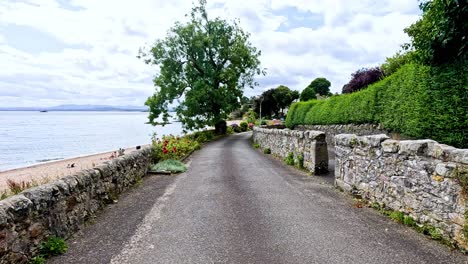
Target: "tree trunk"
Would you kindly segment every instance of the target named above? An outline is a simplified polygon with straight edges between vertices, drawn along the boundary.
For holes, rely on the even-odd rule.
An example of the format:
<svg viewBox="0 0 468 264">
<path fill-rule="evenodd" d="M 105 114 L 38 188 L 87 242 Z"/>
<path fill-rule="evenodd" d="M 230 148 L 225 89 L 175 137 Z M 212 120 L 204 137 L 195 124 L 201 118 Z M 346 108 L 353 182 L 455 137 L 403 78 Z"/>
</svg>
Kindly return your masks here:
<svg viewBox="0 0 468 264">
<path fill-rule="evenodd" d="M 218 122 L 215 125 L 215 133 L 219 135 L 223 135 L 226 134 L 227 130 L 227 125 L 226 121 L 222 120 Z"/>
</svg>

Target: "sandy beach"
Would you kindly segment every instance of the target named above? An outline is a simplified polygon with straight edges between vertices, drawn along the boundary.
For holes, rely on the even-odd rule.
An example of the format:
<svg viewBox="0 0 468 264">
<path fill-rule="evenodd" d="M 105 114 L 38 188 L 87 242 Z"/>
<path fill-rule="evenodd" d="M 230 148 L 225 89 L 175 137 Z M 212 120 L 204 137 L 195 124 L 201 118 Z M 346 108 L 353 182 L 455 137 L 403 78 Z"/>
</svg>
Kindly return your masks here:
<svg viewBox="0 0 468 264">
<path fill-rule="evenodd" d="M 7 182 L 9 179 L 18 183 L 23 182 L 33 182 L 37 184 L 42 184 L 80 171 L 84 169 L 89 169 L 112 159 L 113 151 L 107 152 L 84 156 L 43 163 L 38 164 L 26 167 L 3 171 L 0 171 L 0 192 L 3 192 L 9 188 Z M 134 147 L 124 149 L 126 154 L 131 153 L 137 149 Z M 74 163 L 73 167 L 70 166 Z"/>
</svg>

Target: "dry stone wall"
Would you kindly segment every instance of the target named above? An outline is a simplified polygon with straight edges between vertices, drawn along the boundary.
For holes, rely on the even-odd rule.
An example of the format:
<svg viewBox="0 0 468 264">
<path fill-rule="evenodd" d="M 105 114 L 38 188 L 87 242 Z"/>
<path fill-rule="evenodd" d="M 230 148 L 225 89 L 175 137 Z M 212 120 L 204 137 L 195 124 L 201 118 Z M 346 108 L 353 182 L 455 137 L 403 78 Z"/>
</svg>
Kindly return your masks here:
<svg viewBox="0 0 468 264">
<path fill-rule="evenodd" d="M 458 149 L 429 140 L 393 140 L 385 135 L 358 136 L 350 134 L 342 134 L 335 137 L 336 164 L 335 171 L 335 181 L 336 185 L 347 191 L 359 195 L 372 202 L 376 202 L 390 209 L 403 212 L 414 218 L 417 222 L 438 228 L 444 237 L 454 242 L 464 249 L 468 249 L 468 227 L 467 218 L 468 194 L 467 190 L 468 180 L 468 149 Z"/>
<path fill-rule="evenodd" d="M 151 161 L 151 148 L 144 148 L 108 162 L 93 169 L 85 170 L 77 174 L 65 177 L 51 183 L 27 190 L 4 200 L 0 201 L 0 263 L 28 263 L 28 259 L 37 252 L 39 244 L 49 236 L 55 236 L 67 238 L 80 229 L 87 220 L 94 216 L 96 212 L 117 198 L 119 194 L 128 189 L 135 183 L 145 176 Z"/>
<path fill-rule="evenodd" d="M 328 168 L 328 159 L 327 144 L 325 140 L 325 133 L 318 131 L 298 131 L 286 129 L 274 129 L 254 127 L 253 135 L 254 142 L 259 144 L 263 148 L 269 148 L 272 154 L 276 155 L 282 158 L 286 158 L 292 152 L 296 160 L 301 154 L 304 159 L 304 167 L 315 174 L 320 174 L 326 172 Z"/>
<path fill-rule="evenodd" d="M 373 124 L 348 124 L 344 125 L 300 125 L 295 127 L 295 130 L 305 131 L 306 130 L 311 130 L 322 131 L 326 133 L 326 139 L 328 146 L 334 146 L 334 136 L 340 134 L 348 134 L 365 135 L 386 134 L 390 134 L 379 125 Z"/>
</svg>

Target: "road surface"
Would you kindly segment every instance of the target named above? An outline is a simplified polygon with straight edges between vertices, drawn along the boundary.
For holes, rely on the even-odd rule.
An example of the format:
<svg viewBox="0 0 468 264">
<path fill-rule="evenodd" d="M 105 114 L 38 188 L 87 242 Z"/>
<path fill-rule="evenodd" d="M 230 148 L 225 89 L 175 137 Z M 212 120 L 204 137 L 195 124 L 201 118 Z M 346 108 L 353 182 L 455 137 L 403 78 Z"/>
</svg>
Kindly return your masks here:
<svg viewBox="0 0 468 264">
<path fill-rule="evenodd" d="M 69 241 L 69 253 L 53 259 L 48 263 L 230 263 L 393 263 L 468 263 L 468 256 L 435 242 L 405 226 L 393 222 L 370 208 L 357 208 L 352 198 L 336 190 L 330 182 L 332 176 L 312 177 L 285 165 L 280 161 L 272 158 L 251 147 L 250 133 L 242 133 L 210 143 L 190 158 L 188 172 L 177 176 L 153 176 L 146 179 L 140 187 L 135 188 L 98 216 L 95 222 L 87 227 L 77 236 Z"/>
</svg>

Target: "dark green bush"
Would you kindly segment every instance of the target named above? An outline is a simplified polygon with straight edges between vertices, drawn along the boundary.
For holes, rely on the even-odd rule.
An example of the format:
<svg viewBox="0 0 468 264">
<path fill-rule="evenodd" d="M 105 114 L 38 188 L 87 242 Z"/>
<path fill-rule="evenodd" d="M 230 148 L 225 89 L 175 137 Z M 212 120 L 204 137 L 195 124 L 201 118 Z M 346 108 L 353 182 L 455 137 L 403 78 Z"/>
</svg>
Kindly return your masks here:
<svg viewBox="0 0 468 264">
<path fill-rule="evenodd" d="M 239 126 L 241 131 L 244 132 L 248 130 L 248 123 L 244 121 L 240 123 Z"/>
<path fill-rule="evenodd" d="M 271 149 L 269 148 L 265 148 L 263 151 L 264 154 L 271 154 Z"/>
<path fill-rule="evenodd" d="M 468 147 L 468 66 L 465 61 L 454 64 L 437 67 L 422 66 L 413 64 L 406 64 L 393 74 L 361 91 L 350 94 L 334 96 L 326 100 L 317 100 L 295 103 L 291 106 L 286 119 L 286 126 L 292 128 L 297 125 L 340 124 L 354 124 L 369 123 L 382 124 L 385 129 L 403 134 L 410 137 L 419 138 L 428 138 L 457 147 Z"/>
</svg>

